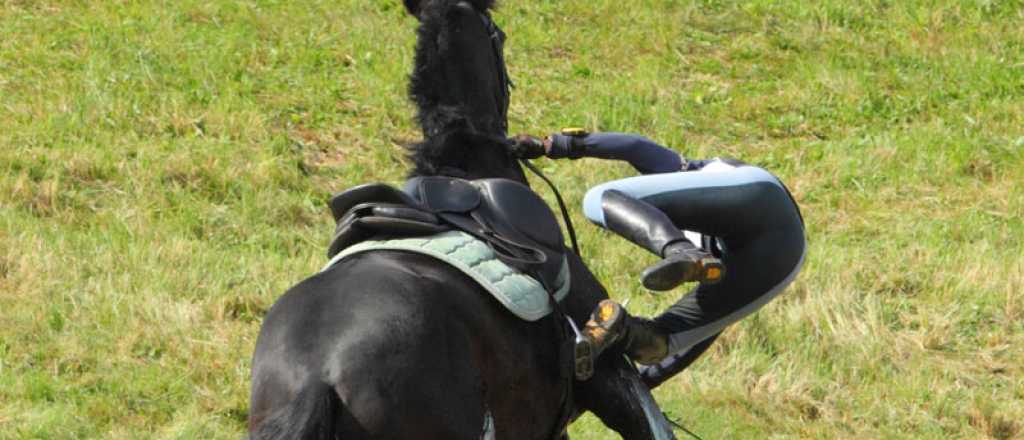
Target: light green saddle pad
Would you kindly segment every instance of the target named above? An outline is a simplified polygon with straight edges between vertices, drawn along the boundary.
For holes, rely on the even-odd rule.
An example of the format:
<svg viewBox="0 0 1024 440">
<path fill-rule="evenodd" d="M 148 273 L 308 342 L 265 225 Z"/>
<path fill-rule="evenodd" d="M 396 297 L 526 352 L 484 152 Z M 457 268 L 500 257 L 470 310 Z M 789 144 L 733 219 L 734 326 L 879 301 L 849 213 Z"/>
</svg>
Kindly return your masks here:
<svg viewBox="0 0 1024 440">
<path fill-rule="evenodd" d="M 515 315 L 527 321 L 534 321 L 543 317 L 553 310 L 543 286 L 535 279 L 501 261 L 487 244 L 467 233 L 460 231 L 446 231 L 432 236 L 365 241 L 346 248 L 332 258 L 322 270 L 326 270 L 339 261 L 354 254 L 374 250 L 399 250 L 424 254 L 438 259 L 462 271 L 479 283 L 496 299 Z M 568 262 L 563 260 L 557 283 L 557 291 L 553 293 L 557 301 L 562 301 L 569 291 L 570 285 Z"/>
</svg>

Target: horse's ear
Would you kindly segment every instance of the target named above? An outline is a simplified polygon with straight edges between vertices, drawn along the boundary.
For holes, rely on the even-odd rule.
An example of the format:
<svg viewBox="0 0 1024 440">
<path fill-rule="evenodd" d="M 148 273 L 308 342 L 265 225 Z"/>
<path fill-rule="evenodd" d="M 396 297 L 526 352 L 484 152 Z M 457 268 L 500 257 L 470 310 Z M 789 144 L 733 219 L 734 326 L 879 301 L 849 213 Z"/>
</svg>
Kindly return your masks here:
<svg viewBox="0 0 1024 440">
<path fill-rule="evenodd" d="M 409 14 L 419 19 L 419 17 L 425 3 L 429 2 L 431 0 L 403 0 L 403 3 Z M 492 9 L 495 4 L 495 0 L 468 0 L 468 3 L 472 4 L 475 10 L 483 12 Z M 465 0 L 454 0 L 449 2 L 449 4 L 455 4 Z"/>
<path fill-rule="evenodd" d="M 403 0 L 404 5 L 406 8 L 409 14 L 419 19 L 419 14 L 421 7 L 422 0 Z"/>
<path fill-rule="evenodd" d="M 493 9 L 497 0 L 470 0 L 470 1 L 478 11 L 485 11 Z"/>
</svg>

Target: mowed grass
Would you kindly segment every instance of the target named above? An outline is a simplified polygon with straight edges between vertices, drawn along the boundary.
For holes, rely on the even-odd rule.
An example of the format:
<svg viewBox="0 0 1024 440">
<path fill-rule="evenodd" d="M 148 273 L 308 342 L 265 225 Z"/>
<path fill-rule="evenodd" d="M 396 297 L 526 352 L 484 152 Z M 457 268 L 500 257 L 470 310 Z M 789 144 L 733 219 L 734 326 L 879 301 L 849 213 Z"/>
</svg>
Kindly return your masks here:
<svg viewBox="0 0 1024 440">
<path fill-rule="evenodd" d="M 783 438 L 1024 437 L 1024 47 L 1024 2 L 991 0 L 749 1 L 595 0 L 507 2 L 494 15 L 510 36 L 505 50 L 516 87 L 510 116 L 513 130 L 541 134 L 569 125 L 643 133 L 691 157 L 732 156 L 769 168 L 787 182 L 803 208 L 810 248 L 804 271 L 783 296 L 727 332 L 702 360 L 655 392 L 666 413 L 706 438 L 778 437 Z M 367 181 L 399 182 L 407 169 L 401 144 L 418 138 L 405 92 L 416 25 L 396 1 L 105 2 L 0 0 L 0 438 L 239 438 L 246 426 L 250 358 L 262 315 L 286 288 L 319 269 L 333 226 L 325 204 L 331 193 Z M 682 291 L 657 295 L 641 290 L 636 276 L 654 257 L 586 223 L 577 209 L 573 211 L 585 257 L 618 300 L 630 299 L 630 310 L 650 315 L 670 305 Z M 626 165 L 595 161 L 540 162 L 576 208 L 589 185 L 631 174 Z M 573 438 L 602 439 L 613 435 L 588 415 L 572 428 Z"/>
</svg>

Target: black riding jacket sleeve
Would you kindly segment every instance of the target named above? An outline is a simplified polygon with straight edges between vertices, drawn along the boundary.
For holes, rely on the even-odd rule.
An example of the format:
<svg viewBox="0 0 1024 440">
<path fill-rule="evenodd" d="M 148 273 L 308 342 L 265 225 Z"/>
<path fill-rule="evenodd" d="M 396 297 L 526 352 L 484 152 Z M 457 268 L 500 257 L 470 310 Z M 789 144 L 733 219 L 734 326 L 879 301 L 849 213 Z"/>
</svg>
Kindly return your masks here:
<svg viewBox="0 0 1024 440">
<path fill-rule="evenodd" d="M 574 158 L 583 157 L 590 157 L 626 161 L 642 174 L 652 174 L 681 171 L 684 164 L 682 159 L 678 153 L 647 138 L 639 135 L 610 132 L 600 132 L 578 137 L 556 134 L 551 135 L 552 145 L 546 156 L 554 159 L 568 157 Z"/>
</svg>

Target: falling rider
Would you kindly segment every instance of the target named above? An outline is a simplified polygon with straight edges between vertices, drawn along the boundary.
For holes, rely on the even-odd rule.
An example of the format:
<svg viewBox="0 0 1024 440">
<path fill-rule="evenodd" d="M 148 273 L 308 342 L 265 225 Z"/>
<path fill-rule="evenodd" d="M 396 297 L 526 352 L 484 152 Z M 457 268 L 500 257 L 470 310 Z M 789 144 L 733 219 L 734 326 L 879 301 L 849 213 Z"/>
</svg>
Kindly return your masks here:
<svg viewBox="0 0 1024 440">
<path fill-rule="evenodd" d="M 760 168 L 730 159 L 686 160 L 675 152 L 642 136 L 618 133 L 587 133 L 580 130 L 567 130 L 542 140 L 523 135 L 515 137 L 513 147 L 521 157 L 577 158 L 588 157 L 628 161 L 641 175 L 603 183 L 587 191 L 582 206 L 587 219 L 620 235 L 663 259 L 643 271 L 641 282 L 651 290 L 670 290 L 685 282 L 695 281 L 701 283 L 659 316 L 650 319 L 630 316 L 618 303 L 607 299 L 598 305 L 583 332 L 598 352 L 619 343 L 624 352 L 643 366 L 640 372 L 651 389 L 687 367 L 709 347 L 724 328 L 752 313 L 778 295 L 794 279 L 803 264 L 805 249 L 804 228 L 799 208 L 785 186 L 775 176 Z M 702 234 L 702 247 L 698 248 L 682 232 L 691 231 Z"/>
</svg>

